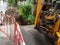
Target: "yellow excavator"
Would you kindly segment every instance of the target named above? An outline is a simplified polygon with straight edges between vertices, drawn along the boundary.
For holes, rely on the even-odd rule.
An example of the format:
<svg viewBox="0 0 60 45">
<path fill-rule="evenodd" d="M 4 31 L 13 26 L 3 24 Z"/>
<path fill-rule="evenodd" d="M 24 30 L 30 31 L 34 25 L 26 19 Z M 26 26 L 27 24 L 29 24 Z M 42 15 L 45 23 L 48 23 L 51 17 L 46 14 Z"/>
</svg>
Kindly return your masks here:
<svg viewBox="0 0 60 45">
<path fill-rule="evenodd" d="M 49 10 L 48 9 L 49 6 L 52 7 L 51 5 L 48 6 L 45 5 L 46 6 L 46 8 L 44 7 L 44 4 L 45 4 L 45 0 L 37 0 L 36 18 L 35 18 L 34 27 L 40 31 L 45 31 L 47 35 L 49 35 L 53 39 L 54 45 L 60 45 L 60 12 L 59 11 L 60 11 L 59 7 L 60 1 L 57 1 L 55 7 L 54 8 L 49 8 Z M 45 8 L 46 10 L 43 10 L 43 8 Z M 41 28 L 43 28 L 41 29 Z M 48 3 L 47 3 L 48 4 Z M 47 8 L 47 9 L 46 8 Z M 39 28 L 39 29 L 38 28 Z M 43 33 L 43 32 L 42 32 Z M 52 40 L 51 40 L 52 41 Z"/>
</svg>

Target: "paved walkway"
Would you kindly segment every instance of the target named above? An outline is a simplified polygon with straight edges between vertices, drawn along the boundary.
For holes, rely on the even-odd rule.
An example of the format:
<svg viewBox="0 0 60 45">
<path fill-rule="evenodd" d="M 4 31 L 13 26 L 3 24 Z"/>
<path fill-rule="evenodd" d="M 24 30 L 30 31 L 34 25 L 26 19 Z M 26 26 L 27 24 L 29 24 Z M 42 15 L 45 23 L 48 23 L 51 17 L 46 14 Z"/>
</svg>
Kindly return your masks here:
<svg viewBox="0 0 60 45">
<path fill-rule="evenodd" d="M 21 26 L 22 33 L 26 43 L 26 45 L 52 45 L 46 38 L 44 35 L 45 34 L 39 33 L 36 29 L 35 30 L 33 25 L 32 25 L 28 25 L 24 26 Z"/>
<path fill-rule="evenodd" d="M 20 26 L 23 36 L 23 37 L 25 41 L 26 45 L 52 45 L 46 38 L 44 35 L 45 34 L 39 33 L 36 29 L 35 30 L 33 25 L 28 25 L 26 26 Z M 0 35 L 4 35 L 2 36 L 0 36 L 0 45 L 8 45 L 12 45 L 12 41 L 10 40 L 6 37 L 5 36 L 5 35 L 0 33 Z M 2 27 L 3 27 L 3 26 L 2 25 Z M 10 31 L 9 30 L 9 32 L 10 32 Z M 3 44 L 1 44 L 1 43 L 2 43 Z"/>
<path fill-rule="evenodd" d="M 0 45 L 12 45 L 12 40 L 9 39 L 9 37 L 7 37 L 7 35 L 1 31 L 2 31 L 6 32 L 7 34 L 10 35 L 11 32 L 11 37 L 13 37 L 13 34 L 15 34 L 13 33 L 14 31 L 13 30 L 14 30 L 14 27 L 13 24 L 11 25 L 11 31 L 10 31 L 10 25 L 2 25 L 2 26 L 0 26 L 0 29 L 2 29 L 0 30 Z M 7 27 L 6 27 L 7 26 Z M 2 31 L 1 30 L 2 30 Z"/>
</svg>

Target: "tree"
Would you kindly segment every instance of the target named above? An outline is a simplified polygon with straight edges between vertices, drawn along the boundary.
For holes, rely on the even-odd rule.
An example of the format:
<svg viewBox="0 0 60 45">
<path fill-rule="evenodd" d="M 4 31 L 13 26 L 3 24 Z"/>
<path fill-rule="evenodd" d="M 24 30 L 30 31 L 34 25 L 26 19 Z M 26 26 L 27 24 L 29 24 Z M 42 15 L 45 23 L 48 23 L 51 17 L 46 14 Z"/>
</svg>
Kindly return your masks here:
<svg viewBox="0 0 60 45">
<path fill-rule="evenodd" d="M 17 6 L 18 0 L 15 0 L 14 6 Z"/>
<path fill-rule="evenodd" d="M 25 0 L 19 0 L 22 2 L 23 1 L 27 1 Z"/>
</svg>

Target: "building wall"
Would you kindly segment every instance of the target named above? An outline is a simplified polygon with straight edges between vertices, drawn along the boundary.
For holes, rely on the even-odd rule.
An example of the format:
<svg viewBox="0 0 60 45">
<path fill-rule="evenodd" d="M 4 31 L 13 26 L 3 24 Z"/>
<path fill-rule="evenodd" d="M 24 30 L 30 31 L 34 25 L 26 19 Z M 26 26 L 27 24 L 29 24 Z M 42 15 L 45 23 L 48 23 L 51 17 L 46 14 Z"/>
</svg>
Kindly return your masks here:
<svg viewBox="0 0 60 45">
<path fill-rule="evenodd" d="M 0 13 L 2 11 L 4 14 L 8 6 L 8 3 L 3 1 L 4 0 L 0 0 Z"/>
</svg>

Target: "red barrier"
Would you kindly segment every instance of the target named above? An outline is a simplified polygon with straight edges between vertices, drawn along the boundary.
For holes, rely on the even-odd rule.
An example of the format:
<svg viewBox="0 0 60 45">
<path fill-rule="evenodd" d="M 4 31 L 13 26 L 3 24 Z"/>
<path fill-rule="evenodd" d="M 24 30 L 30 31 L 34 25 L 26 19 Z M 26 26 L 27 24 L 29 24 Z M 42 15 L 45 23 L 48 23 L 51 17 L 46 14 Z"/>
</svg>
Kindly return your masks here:
<svg viewBox="0 0 60 45">
<path fill-rule="evenodd" d="M 4 18 L 4 22 L 3 23 L 4 23 L 4 25 L 0 26 L 0 37 L 6 37 L 7 38 L 7 41 L 11 42 L 11 45 L 25 45 L 24 39 L 23 39 L 22 33 L 20 29 L 20 27 L 19 24 L 16 21 L 15 18 L 7 15 L 4 16 L 6 18 Z M 5 43 L 4 40 L 2 39 L 2 41 L 1 41 L 2 43 L 0 43 L 5 45 L 7 44 L 9 45 L 6 41 L 5 39 Z M 1 36 L 2 34 L 3 36 Z M 2 20 L 3 21 L 3 20 Z M 2 41 L 3 41 L 3 42 Z M 3 42 L 4 42 L 4 43 Z"/>
</svg>

